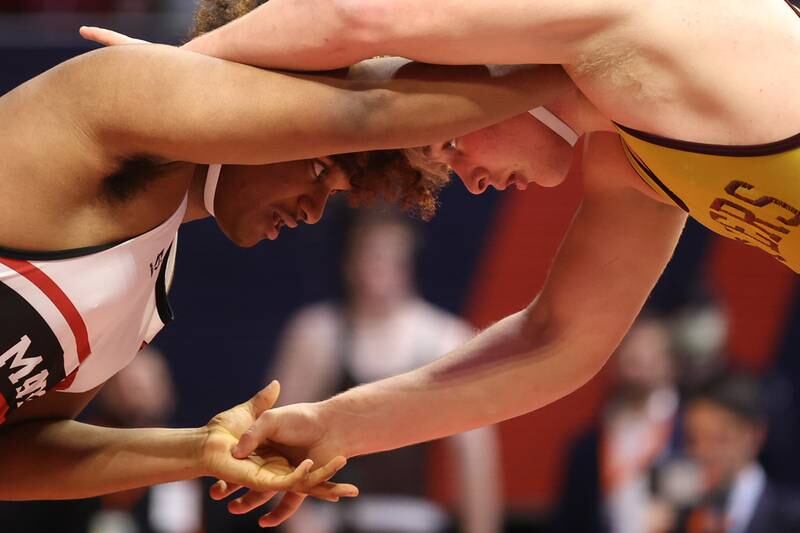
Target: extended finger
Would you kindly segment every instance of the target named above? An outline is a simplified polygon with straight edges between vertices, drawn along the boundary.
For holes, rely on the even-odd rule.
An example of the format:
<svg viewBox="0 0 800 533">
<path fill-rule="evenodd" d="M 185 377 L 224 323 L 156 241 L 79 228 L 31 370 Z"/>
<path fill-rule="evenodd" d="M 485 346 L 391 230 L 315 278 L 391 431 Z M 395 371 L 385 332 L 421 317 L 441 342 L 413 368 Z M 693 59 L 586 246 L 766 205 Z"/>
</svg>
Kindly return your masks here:
<svg viewBox="0 0 800 533">
<path fill-rule="evenodd" d="M 290 492 L 285 494 L 276 508 L 268 514 L 262 516 L 259 520 L 260 527 L 273 527 L 280 524 L 292 516 L 298 509 L 307 495 Z"/>
<path fill-rule="evenodd" d="M 254 509 L 263 505 L 270 501 L 277 493 L 277 491 L 257 492 L 259 491 L 248 491 L 247 493 L 240 497 L 230 501 L 228 504 L 228 510 L 233 514 L 246 514 Z"/>
<path fill-rule="evenodd" d="M 275 483 L 277 488 L 281 490 L 293 490 L 294 487 L 302 487 L 306 485 L 306 481 L 309 477 L 314 464 L 311 459 L 305 459 L 292 472 L 279 476 L 282 478 L 279 482 Z"/>
<path fill-rule="evenodd" d="M 285 466 L 286 472 L 276 472 L 275 468 L 268 463 L 258 466 L 252 464 L 246 465 L 247 472 L 243 472 L 243 477 L 233 477 L 242 484 L 252 489 L 262 491 L 290 491 L 303 486 L 303 482 L 307 477 L 311 468 L 313 467 L 313 460 L 307 459 L 293 469 L 289 466 Z"/>
<path fill-rule="evenodd" d="M 226 498 L 242 488 L 242 485 L 227 482 L 223 480 L 219 480 L 213 484 L 209 490 L 210 497 L 215 500 L 221 500 Z"/>
<path fill-rule="evenodd" d="M 307 494 L 315 498 L 327 501 L 336 502 L 343 497 L 355 497 L 359 495 L 359 490 L 355 485 L 329 482 L 324 482 L 308 490 Z"/>
<path fill-rule="evenodd" d="M 343 456 L 337 456 L 321 467 L 310 472 L 303 482 L 304 488 L 308 489 L 314 486 L 329 480 L 340 470 L 346 465 L 346 458 Z M 307 490 L 302 491 L 307 493 Z"/>
</svg>

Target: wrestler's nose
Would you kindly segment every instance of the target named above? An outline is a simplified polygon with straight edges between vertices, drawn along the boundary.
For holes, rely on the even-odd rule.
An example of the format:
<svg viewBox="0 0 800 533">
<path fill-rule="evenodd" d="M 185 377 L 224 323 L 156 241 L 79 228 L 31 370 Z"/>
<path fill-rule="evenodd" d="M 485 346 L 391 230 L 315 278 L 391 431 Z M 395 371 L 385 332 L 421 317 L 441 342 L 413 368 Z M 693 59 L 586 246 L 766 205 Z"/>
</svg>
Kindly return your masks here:
<svg viewBox="0 0 800 533">
<path fill-rule="evenodd" d="M 486 191 L 490 183 L 490 172 L 485 167 L 477 167 L 472 169 L 467 169 L 462 173 L 460 173 L 457 168 L 456 171 L 461 178 L 465 186 L 471 193 L 476 195 L 481 194 Z"/>
</svg>

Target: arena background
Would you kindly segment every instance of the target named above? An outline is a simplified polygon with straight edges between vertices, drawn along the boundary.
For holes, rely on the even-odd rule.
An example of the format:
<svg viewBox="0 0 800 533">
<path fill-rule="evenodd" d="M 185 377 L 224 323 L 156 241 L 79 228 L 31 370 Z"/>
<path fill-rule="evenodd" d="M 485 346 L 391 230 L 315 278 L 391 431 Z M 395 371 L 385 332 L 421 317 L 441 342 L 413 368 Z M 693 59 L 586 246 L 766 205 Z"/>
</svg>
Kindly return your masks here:
<svg viewBox="0 0 800 533">
<path fill-rule="evenodd" d="M 345 207 L 335 205 L 319 224 L 285 232 L 279 240 L 246 250 L 236 248 L 217 231 L 213 221 L 196 222 L 181 228 L 176 275 L 171 294 L 176 320 L 158 336 L 156 343 L 168 356 L 177 382 L 180 403 L 173 422 L 177 425 L 200 425 L 221 408 L 247 398 L 268 379 L 270 361 L 277 335 L 289 315 L 302 305 L 334 296 L 341 212 Z M 541 286 L 547 268 L 579 198 L 579 180 L 574 176 L 564 186 L 554 189 L 531 188 L 525 192 L 490 192 L 477 198 L 455 183 L 444 192 L 439 216 L 423 227 L 426 243 L 419 260 L 419 276 L 424 295 L 436 304 L 463 315 L 480 328 L 525 305 Z M 796 297 L 797 276 L 764 254 L 733 241 L 719 238 L 690 222 L 675 257 L 651 298 L 651 306 L 668 313 L 696 297 L 698 290 L 720 302 L 730 319 L 726 353 L 735 365 L 757 371 L 768 381 L 780 374 L 790 393 L 785 401 L 793 403 L 766 447 L 764 459 L 772 477 L 800 486 L 800 461 L 770 464 L 770 453 L 787 442 L 798 442 L 797 394 L 800 389 L 800 358 L 794 353 L 800 344 L 800 301 Z M 557 490 L 565 446 L 595 415 L 606 382 L 603 373 L 574 395 L 530 415 L 502 424 L 505 493 L 510 512 L 534 512 L 548 508 Z M 92 48 L 77 38 L 77 26 L 86 23 L 103 25 L 161 42 L 178 42 L 187 22 L 185 10 L 156 15 L 97 16 L 90 13 L 63 13 L 53 16 L 6 14 L 0 17 L 0 95 L 57 63 Z M 443 500 L 449 499 L 446 467 L 431 475 L 430 490 Z"/>
</svg>

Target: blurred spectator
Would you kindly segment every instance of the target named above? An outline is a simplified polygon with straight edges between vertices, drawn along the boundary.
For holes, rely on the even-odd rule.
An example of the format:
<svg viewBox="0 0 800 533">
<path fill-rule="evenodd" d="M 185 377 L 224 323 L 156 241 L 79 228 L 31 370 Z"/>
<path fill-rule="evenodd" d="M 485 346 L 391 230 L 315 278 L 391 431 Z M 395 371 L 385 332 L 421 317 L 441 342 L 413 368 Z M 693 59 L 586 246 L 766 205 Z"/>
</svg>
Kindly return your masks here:
<svg viewBox="0 0 800 533">
<path fill-rule="evenodd" d="M 427 363 L 466 341 L 473 334 L 464 322 L 424 301 L 416 292 L 414 285 L 414 259 L 418 243 L 412 222 L 399 213 L 372 209 L 358 212 L 348 231 L 343 270 L 346 297 L 342 303 L 323 303 L 301 310 L 290 322 L 282 338 L 274 375 L 282 384 L 282 403 L 321 400 L 347 388 L 407 371 Z M 434 533 L 448 528 L 448 513 L 425 497 L 427 446 L 422 445 L 351 460 L 340 478 L 358 484 L 363 494 L 353 502 L 307 507 L 287 524 L 286 532 L 294 533 L 324 533 L 336 531 L 354 533 Z M 453 485 L 460 490 L 458 509 L 461 531 L 472 533 L 492 533 L 500 530 L 499 459 L 494 428 L 484 428 L 445 440 L 453 458 L 457 476 Z"/>
<path fill-rule="evenodd" d="M 717 302 L 705 295 L 703 291 L 698 289 L 692 299 L 671 317 L 672 344 L 677 363 L 677 378 L 682 390 L 691 390 L 711 377 L 720 373 L 726 364 L 722 354 L 728 333 L 728 320 L 723 310 Z"/>
<path fill-rule="evenodd" d="M 680 514 L 676 530 L 680 533 L 795 533 L 800 531 L 800 495 L 786 491 L 771 483 L 756 460 L 766 430 L 764 408 L 758 383 L 752 378 L 742 375 L 726 375 L 698 391 L 686 405 L 685 426 L 688 456 L 695 462 L 698 472 L 699 489 L 695 502 Z"/>
<path fill-rule="evenodd" d="M 110 494 L 97 498 L 73 501 L 35 502 L 0 502 L 0 532 L 5 533 L 134 533 L 200 533 L 202 524 L 202 489 L 197 479 Z M 156 350 L 150 347 L 142 349 L 131 364 L 108 381 L 92 405 L 86 418 L 94 424 L 121 427 L 163 426 L 168 421 L 174 407 L 174 389 L 170 373 L 163 356 Z"/>
<path fill-rule="evenodd" d="M 658 468 L 678 451 L 678 426 L 676 422 L 679 404 L 670 345 L 670 331 L 665 322 L 654 317 L 641 317 L 633 326 L 613 357 L 611 367 L 614 383 L 598 426 L 577 440 L 570 454 L 561 499 L 554 514 L 552 530 L 559 533 L 582 532 L 647 533 L 653 528 L 653 523 L 662 520 L 658 508 L 651 506 L 656 488 L 652 480 Z"/>
<path fill-rule="evenodd" d="M 169 369 L 163 356 L 154 347 L 145 347 L 139 353 L 132 363 L 121 372 L 110 379 L 95 399 L 91 413 L 93 421 L 119 427 L 140 427 L 161 426 L 167 424 L 175 405 L 174 390 Z"/>
</svg>

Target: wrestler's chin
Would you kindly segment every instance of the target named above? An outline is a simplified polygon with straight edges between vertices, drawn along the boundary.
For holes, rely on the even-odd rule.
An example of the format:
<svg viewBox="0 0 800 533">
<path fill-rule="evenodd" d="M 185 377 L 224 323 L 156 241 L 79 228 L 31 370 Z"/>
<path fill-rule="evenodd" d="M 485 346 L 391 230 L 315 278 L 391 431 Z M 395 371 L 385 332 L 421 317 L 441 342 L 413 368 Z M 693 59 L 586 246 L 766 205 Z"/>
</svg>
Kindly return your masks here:
<svg viewBox="0 0 800 533">
<path fill-rule="evenodd" d="M 250 235 L 246 236 L 239 236 L 235 238 L 229 239 L 237 246 L 243 248 L 250 248 L 255 246 L 266 238 L 262 235 Z"/>
<path fill-rule="evenodd" d="M 253 247 L 266 238 L 265 235 L 254 228 L 237 228 L 239 227 L 230 228 L 225 224 L 218 220 L 218 227 L 227 238 L 235 245 L 242 248 L 249 248 Z"/>
<path fill-rule="evenodd" d="M 548 169 L 544 172 L 540 172 L 530 183 L 534 183 L 540 187 L 549 188 L 557 187 L 565 182 L 569 172 L 569 166 L 556 169 Z"/>
<path fill-rule="evenodd" d="M 552 179 L 548 179 L 536 180 L 532 182 L 539 186 L 545 188 L 552 188 L 560 186 L 565 181 L 565 177 L 557 177 Z"/>
</svg>

